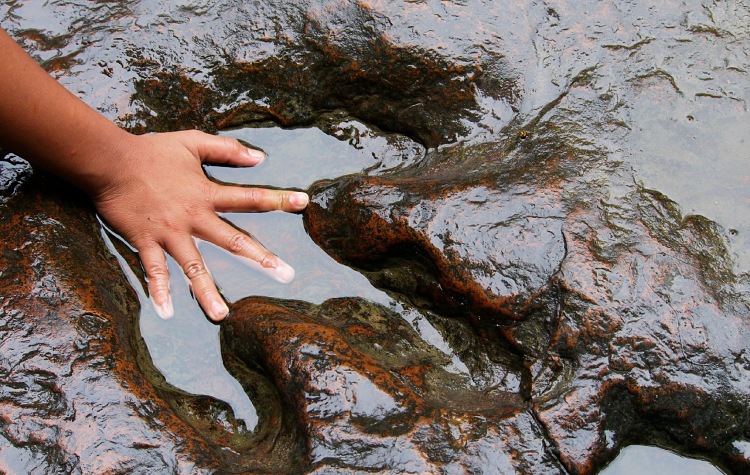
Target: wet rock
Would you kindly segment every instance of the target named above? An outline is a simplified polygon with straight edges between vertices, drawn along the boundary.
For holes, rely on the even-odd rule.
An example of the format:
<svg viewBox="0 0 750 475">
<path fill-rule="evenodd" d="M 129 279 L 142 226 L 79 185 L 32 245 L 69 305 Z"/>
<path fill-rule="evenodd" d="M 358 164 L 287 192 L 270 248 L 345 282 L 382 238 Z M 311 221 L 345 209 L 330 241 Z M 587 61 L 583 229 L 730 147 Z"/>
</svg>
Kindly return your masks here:
<svg viewBox="0 0 750 475">
<path fill-rule="evenodd" d="M 0 233 L 4 238 L 0 263 L 0 335 L 0 453 L 6 473 L 215 473 L 219 469 L 235 473 L 247 470 L 287 470 L 290 465 L 299 464 L 298 445 L 288 418 L 283 416 L 273 389 L 246 370 L 228 365 L 241 379 L 247 392 L 268 402 L 259 413 L 264 429 L 250 433 L 226 404 L 209 398 L 186 394 L 165 383 L 151 362 L 137 329 L 138 302 L 132 289 L 101 239 L 100 228 L 86 199 L 68 186 L 36 176 L 26 181 L 0 208 Z M 290 437 L 280 437 L 281 426 Z"/>
<path fill-rule="evenodd" d="M 26 161 L 12 154 L 5 154 L 0 148 L 0 178 L 0 202 L 3 202 L 14 194 L 16 191 L 31 174 L 31 167 Z"/>
<path fill-rule="evenodd" d="M 252 298 L 242 301 L 232 308 L 232 314 L 222 329 L 222 349 L 249 364 L 259 365 L 279 389 L 284 400 L 297 411 L 309 448 L 309 469 L 313 473 L 349 472 L 355 470 L 378 471 L 397 471 L 401 473 L 440 473 L 466 470 L 481 473 L 565 473 L 543 436 L 543 429 L 519 394 L 507 388 L 477 388 L 470 377 L 450 367 L 451 359 L 423 341 L 418 334 L 396 311 L 358 299 L 332 299 L 320 306 L 305 303 Z"/>
<path fill-rule="evenodd" d="M 210 448 L 186 426 L 176 418 L 138 370 L 132 352 L 132 315 L 135 309 L 132 290 L 97 238 L 97 224 L 85 204 L 60 204 L 61 191 L 42 191 L 46 186 L 27 186 L 0 208 L 0 225 L 4 239 L 2 262 L 2 309 L 3 335 L 0 386 L 2 436 L 28 457 L 42 457 L 34 468 L 37 472 L 100 473 L 109 470 L 172 470 L 186 473 Z M 160 428 L 164 423 L 185 430 L 184 438 L 170 435 Z M 18 467 L 9 466 L 13 473 Z"/>
<path fill-rule="evenodd" d="M 529 401 L 564 466 L 573 473 L 593 473 L 629 442 L 670 445 L 723 460 L 725 447 L 747 430 L 749 392 L 747 341 L 750 308 L 732 271 L 725 241 L 716 225 L 700 217 L 681 215 L 678 207 L 664 196 L 611 176 L 611 187 L 591 189 L 588 172 L 574 167 L 572 149 L 568 160 L 555 159 L 555 177 L 539 173 L 535 162 L 496 160 L 482 150 L 481 161 L 472 156 L 475 151 L 457 148 L 430 157 L 433 172 L 401 171 L 385 177 L 355 177 L 317 184 L 305 221 L 311 236 L 337 259 L 364 271 L 374 282 L 419 307 L 471 323 L 486 345 L 511 349 L 530 371 Z"/>
<path fill-rule="evenodd" d="M 56 23 L 39 22 L 32 5 L 26 8 L 10 3 L 14 21 L 3 25 L 49 70 L 83 97 L 88 97 L 101 111 L 130 129 L 141 132 L 193 128 L 209 130 L 268 120 L 289 126 L 313 123 L 323 112 L 344 108 L 357 119 L 387 130 L 403 133 L 430 147 L 449 142 L 471 132 L 471 123 L 482 120 L 482 104 L 475 91 L 478 87 L 489 101 L 501 101 L 516 106 L 523 95 L 524 75 L 508 58 L 524 63 L 536 58 L 519 46 L 529 44 L 531 31 L 522 9 L 479 2 L 470 5 L 374 2 L 308 1 L 291 3 L 274 0 L 253 4 L 222 0 L 208 4 L 169 5 L 148 1 L 125 4 L 100 5 L 95 2 L 67 9 L 60 7 Z M 508 31 L 515 41 L 491 43 L 494 31 Z M 514 112 L 504 104 L 502 121 L 507 121 Z"/>
<path fill-rule="evenodd" d="M 481 178 L 477 185 L 462 189 L 451 177 L 443 181 L 422 175 L 419 179 L 391 181 L 385 178 L 358 178 L 315 190 L 314 204 L 307 215 L 308 230 L 315 240 L 340 259 L 364 269 L 395 266 L 396 262 L 416 261 L 423 263 L 420 270 L 433 276 L 434 286 L 420 285 L 428 293 L 442 293 L 438 288 L 452 296 L 451 303 L 439 302 L 446 296 L 440 295 L 434 304 L 440 312 L 460 311 L 463 306 L 468 311 L 515 315 L 515 308 L 530 305 L 534 297 L 547 290 L 550 279 L 558 270 L 566 251 L 561 225 L 564 212 L 558 191 L 524 185 L 497 190 L 488 188 L 493 181 L 501 182 L 506 176 Z M 339 216 L 336 220 L 324 218 L 322 213 Z M 429 196 L 420 195 L 425 190 Z"/>
<path fill-rule="evenodd" d="M 134 325 L 135 298 L 101 242 L 90 208 L 42 181 L 29 183 L 29 168 L 11 156 L 0 162 L 0 231 L 6 237 L 0 258 L 2 358 L 0 369 L 0 449 L 32 462 L 28 471 L 181 473 L 261 471 L 322 473 L 359 471 L 593 474 L 627 444 L 653 444 L 704 456 L 737 473 L 748 472 L 750 278 L 733 260 L 749 227 L 733 226 L 729 242 L 720 220 L 683 212 L 674 195 L 689 196 L 698 183 L 657 180 L 672 191 L 648 185 L 652 165 L 662 163 L 668 176 L 747 147 L 720 148 L 729 138 L 719 124 L 742 131 L 747 122 L 748 14 L 739 2 L 664 2 L 659 6 L 585 1 L 523 2 L 513 5 L 488 2 L 271 1 L 158 2 L 56 4 L 54 20 L 38 15 L 39 3 L 10 1 L 0 6 L 6 28 L 67 86 L 118 123 L 140 132 L 196 127 L 210 130 L 269 120 L 288 127 L 317 123 L 325 130 L 343 130 L 330 117 L 360 120 L 392 134 L 405 134 L 426 147 L 425 155 L 372 176 L 350 176 L 314 185 L 305 223 L 312 237 L 335 258 L 361 271 L 397 303 L 387 308 L 351 297 L 318 305 L 251 298 L 237 303 L 222 330 L 224 362 L 259 408 L 259 426 L 253 433 L 236 420 L 225 403 L 172 389 L 151 364 Z M 736 196 L 724 207 L 740 217 L 746 209 L 747 172 L 729 161 Z"/>
</svg>

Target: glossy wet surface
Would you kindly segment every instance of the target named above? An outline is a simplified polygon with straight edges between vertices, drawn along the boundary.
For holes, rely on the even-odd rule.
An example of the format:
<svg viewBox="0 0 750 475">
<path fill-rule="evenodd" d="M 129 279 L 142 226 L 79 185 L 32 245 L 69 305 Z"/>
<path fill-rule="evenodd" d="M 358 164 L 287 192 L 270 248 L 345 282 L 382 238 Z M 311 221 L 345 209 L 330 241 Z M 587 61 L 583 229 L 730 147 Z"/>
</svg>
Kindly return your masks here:
<svg viewBox="0 0 750 475">
<path fill-rule="evenodd" d="M 702 98 L 690 104 L 687 100 L 672 108 L 661 107 L 656 103 L 639 98 L 633 107 L 644 119 L 640 128 L 633 133 L 635 151 L 628 159 L 634 168 L 636 177 L 645 187 L 661 191 L 681 205 L 685 214 L 698 214 L 715 221 L 723 227 L 735 259 L 735 268 L 738 273 L 750 271 L 750 131 L 750 119 L 745 102 L 724 99 L 719 113 L 706 102 L 717 98 Z M 706 76 L 708 83 L 716 83 L 715 79 L 707 71 Z M 729 79 L 722 86 L 736 86 Z"/>
<path fill-rule="evenodd" d="M 601 475 L 723 475 L 724 473 L 705 461 L 686 458 L 665 450 L 654 447 L 638 446 L 629 446 L 622 450 L 616 459 L 600 472 Z"/>
<path fill-rule="evenodd" d="M 277 212 L 258 214 L 229 214 L 224 217 L 248 232 L 291 265 L 296 271 L 295 280 L 289 284 L 282 284 L 246 266 L 227 252 L 209 243 L 201 242 L 199 248 L 223 296 L 231 303 L 249 296 L 261 296 L 321 303 L 331 298 L 358 296 L 387 305 L 393 301 L 386 294 L 376 289 L 359 273 L 336 262 L 313 242 L 304 230 L 301 216 Z M 245 420 L 251 429 L 258 422 L 254 407 L 237 382 L 224 370 L 219 347 L 219 327 L 208 320 L 192 296 L 177 264 L 169 258 L 175 317 L 167 321 L 161 320 L 155 313 L 142 289 L 138 289 L 142 307 L 140 321 L 141 331 L 155 365 L 172 385 L 191 393 L 214 396 L 231 404 L 237 417 Z M 267 152 L 268 157 L 260 166 L 245 169 L 208 166 L 206 172 L 217 180 L 239 184 L 305 188 L 315 181 L 363 171 L 393 158 L 399 151 L 380 142 L 381 137 L 367 138 L 367 130 L 362 124 L 354 124 L 362 133 L 355 144 L 332 137 L 315 128 L 286 130 L 277 128 L 239 129 L 222 134 L 243 140 Z M 406 162 L 411 158 L 407 154 L 401 161 Z M 410 152 L 419 153 L 416 145 Z"/>
<path fill-rule="evenodd" d="M 261 296 L 321 303 L 332 298 L 357 296 L 392 307 L 398 303 L 373 286 L 359 273 L 336 262 L 316 245 L 304 230 L 301 216 L 279 213 L 252 215 L 226 215 L 234 224 L 248 231 L 262 243 L 275 243 L 284 247 L 272 250 L 283 257 L 297 270 L 297 278 L 290 284 L 281 284 L 247 267 L 227 253 L 207 243 L 201 243 L 201 250 L 224 296 L 232 303 L 248 296 Z M 139 291 L 142 303 L 141 330 L 155 364 L 171 384 L 188 392 L 213 396 L 230 403 L 236 415 L 252 428 L 258 423 L 255 408 L 234 378 L 224 370 L 219 347 L 218 327 L 208 321 L 190 294 L 184 279 L 172 279 L 176 318 L 169 321 L 159 319 L 148 304 L 146 295 Z M 266 151 L 270 157 L 258 167 L 243 169 L 208 166 L 206 170 L 210 177 L 229 183 L 290 187 L 295 183 L 302 189 L 318 180 L 333 178 L 377 167 L 383 160 L 384 151 L 362 138 L 355 144 L 332 137 L 315 128 L 285 129 L 266 127 L 231 130 L 221 134 L 240 139 Z M 626 448 L 600 474 L 605 475 L 645 474 L 674 475 L 719 475 L 723 473 L 706 461 L 684 457 L 655 447 L 631 446 Z M 453 351 L 440 334 L 419 316 L 428 326 L 421 329 L 422 338 L 451 356 Z M 170 258 L 170 272 L 179 276 L 179 269 Z M 466 365 L 454 356 L 458 370 Z M 414 158 L 404 154 L 403 162 L 408 164 Z M 357 124 L 358 130 L 368 130 L 361 124 Z M 419 324 L 409 320 L 418 329 Z"/>
<path fill-rule="evenodd" d="M 711 473 L 705 462 L 667 455 L 653 444 L 713 460 L 730 474 L 749 471 L 750 331 L 750 116 L 748 112 L 750 8 L 744 1 L 628 2 L 380 2 L 311 0 L 302 2 L 48 2 L 13 0 L 0 5 L 0 23 L 67 87 L 112 119 L 138 133 L 193 128 L 239 138 L 269 151 L 269 159 L 256 169 L 206 167 L 220 181 L 309 189 L 313 200 L 306 215 L 225 215 L 297 269 L 297 279 L 284 287 L 203 242 L 200 247 L 232 310 L 221 327 L 206 321 L 172 262 L 176 317 L 164 323 L 150 309 L 132 252 L 100 232 L 85 201 L 66 200 L 12 156 L 0 161 L 0 225 L 9 237 L 2 252 L 2 364 L 0 368 L 0 449 L 6 462 L 41 471 L 106 470 L 146 473 L 351 472 L 595 474 L 626 446 L 604 474 L 669 464 L 683 473 Z M 119 256 L 134 294 L 106 249 Z M 98 267 L 86 272 L 94 248 Z M 130 436 L 112 440 L 112 431 Z"/>
</svg>

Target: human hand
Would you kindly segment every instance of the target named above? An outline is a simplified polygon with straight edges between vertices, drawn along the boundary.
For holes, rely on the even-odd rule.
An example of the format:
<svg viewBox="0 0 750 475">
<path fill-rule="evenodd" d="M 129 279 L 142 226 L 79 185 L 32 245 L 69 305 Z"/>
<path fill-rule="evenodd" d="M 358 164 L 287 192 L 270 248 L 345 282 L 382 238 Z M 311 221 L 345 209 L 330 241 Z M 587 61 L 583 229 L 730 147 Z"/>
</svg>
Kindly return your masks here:
<svg viewBox="0 0 750 475">
<path fill-rule="evenodd" d="M 260 212 L 276 210 L 291 212 L 304 210 L 310 198 L 304 193 L 278 190 L 221 185 L 208 180 L 201 167 L 202 162 L 221 163 L 240 166 L 253 166 L 262 162 L 266 155 L 262 152 L 246 148 L 235 139 L 218 137 L 195 131 L 169 133 L 134 136 L 129 134 L 119 147 L 121 159 L 108 175 L 89 191 L 100 216 L 138 250 L 147 279 L 149 293 L 160 318 L 171 318 L 174 312 L 169 289 L 169 276 L 164 251 L 168 252 L 182 268 L 200 305 L 212 320 L 219 321 L 226 317 L 228 310 L 196 246 L 194 238 L 211 242 L 262 267 L 270 276 L 285 284 L 294 278 L 294 270 L 248 235 L 219 218 L 216 212 Z"/>
<path fill-rule="evenodd" d="M 188 277 L 197 300 L 212 320 L 220 321 L 228 314 L 228 308 L 220 296 L 195 244 L 194 237 L 211 242 L 255 263 L 280 282 L 290 282 L 294 276 L 293 269 L 264 248 L 252 238 L 219 218 L 215 212 L 299 211 L 305 208 L 309 200 L 305 193 L 220 185 L 207 180 L 200 165 L 205 161 L 242 166 L 255 166 L 263 160 L 264 154 L 246 148 L 233 139 L 217 137 L 193 131 L 134 136 L 126 132 L 70 93 L 47 74 L 0 27 L 0 92 L 0 144 L 38 166 L 86 190 L 91 196 L 99 213 L 110 225 L 138 250 L 147 276 L 149 292 L 158 314 L 163 318 L 170 318 L 174 313 L 170 297 L 168 273 L 164 250 L 173 256 Z"/>
</svg>

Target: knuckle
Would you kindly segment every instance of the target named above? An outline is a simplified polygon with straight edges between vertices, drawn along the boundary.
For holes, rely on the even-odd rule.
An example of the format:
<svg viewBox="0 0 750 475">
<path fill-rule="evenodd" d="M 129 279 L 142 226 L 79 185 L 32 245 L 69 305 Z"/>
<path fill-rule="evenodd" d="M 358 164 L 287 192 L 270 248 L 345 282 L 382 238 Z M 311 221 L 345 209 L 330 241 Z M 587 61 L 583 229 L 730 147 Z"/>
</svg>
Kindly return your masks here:
<svg viewBox="0 0 750 475">
<path fill-rule="evenodd" d="M 264 250 L 260 252 L 258 261 L 262 267 L 267 268 L 272 268 L 276 266 L 276 258 L 270 251 Z"/>
<path fill-rule="evenodd" d="M 199 202 L 201 201 L 184 203 L 182 206 L 183 211 L 187 217 L 195 219 L 202 217 L 206 209 L 209 198 L 204 198 L 205 202 Z"/>
<path fill-rule="evenodd" d="M 203 133 L 200 131 L 196 129 L 190 129 L 192 130 L 187 130 L 182 132 L 188 137 L 195 140 L 195 139 L 199 139 L 203 138 Z"/>
<path fill-rule="evenodd" d="M 168 271 L 165 267 L 157 264 L 148 264 L 143 266 L 147 276 L 150 280 L 161 281 L 169 278 Z"/>
<path fill-rule="evenodd" d="M 243 233 L 235 233 L 229 237 L 227 244 L 227 249 L 234 254 L 238 254 L 245 250 L 248 247 L 246 237 Z"/>
<path fill-rule="evenodd" d="M 213 202 L 216 198 L 220 190 L 220 186 L 212 182 L 206 182 L 208 183 L 203 183 L 199 185 L 199 189 L 201 193 L 201 195 L 205 197 L 205 200 L 209 202 Z"/>
<path fill-rule="evenodd" d="M 244 197 L 247 203 L 256 204 L 261 202 L 263 197 L 262 191 L 256 188 L 246 188 L 244 192 Z"/>
<path fill-rule="evenodd" d="M 259 244 L 255 246 L 248 246 L 245 255 L 252 260 L 258 263 L 265 268 L 272 268 L 276 266 L 276 256 L 272 253 L 263 247 L 263 246 Z"/>
<path fill-rule="evenodd" d="M 202 260 L 196 259 L 192 259 L 185 263 L 182 267 L 183 271 L 189 280 L 193 280 L 199 278 L 203 276 L 207 273 L 205 266 Z"/>
<path fill-rule="evenodd" d="M 227 148 L 235 152 L 240 152 L 243 148 L 239 141 L 233 138 L 225 137 L 224 139 L 224 143 Z"/>
<path fill-rule="evenodd" d="M 179 138 L 183 143 L 199 143 L 201 138 L 200 136 L 200 132 L 196 130 L 192 129 L 193 130 L 186 130 L 174 132 L 175 136 Z"/>
</svg>

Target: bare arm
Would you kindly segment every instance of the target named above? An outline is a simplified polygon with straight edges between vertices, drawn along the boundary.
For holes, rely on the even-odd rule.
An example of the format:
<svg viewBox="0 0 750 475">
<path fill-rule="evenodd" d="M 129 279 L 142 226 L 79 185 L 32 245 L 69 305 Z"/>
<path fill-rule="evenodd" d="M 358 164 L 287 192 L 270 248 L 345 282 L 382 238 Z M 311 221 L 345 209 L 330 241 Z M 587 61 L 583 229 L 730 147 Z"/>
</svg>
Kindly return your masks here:
<svg viewBox="0 0 750 475">
<path fill-rule="evenodd" d="M 228 310 L 203 262 L 193 240 L 193 236 L 213 243 L 262 265 L 279 281 L 288 282 L 294 277 L 294 270 L 249 237 L 220 219 L 215 212 L 296 211 L 304 209 L 309 201 L 306 193 L 225 186 L 211 182 L 205 177 L 200 164 L 205 161 L 253 167 L 264 159 L 262 152 L 248 149 L 233 139 L 217 137 L 193 131 L 135 136 L 121 129 L 66 90 L 33 61 L 4 31 L 0 28 L 0 144 L 29 160 L 33 165 L 43 168 L 73 183 L 88 192 L 102 217 L 137 249 L 147 276 L 149 292 L 159 315 L 166 319 L 173 315 L 168 274 L 164 250 L 174 257 L 189 279 L 197 299 L 211 319 L 218 321 L 226 317 Z"/>
</svg>

